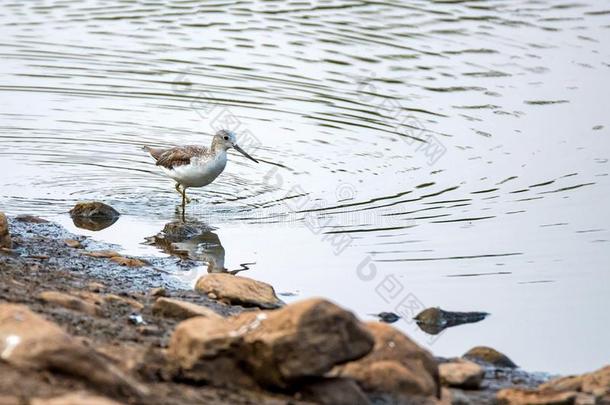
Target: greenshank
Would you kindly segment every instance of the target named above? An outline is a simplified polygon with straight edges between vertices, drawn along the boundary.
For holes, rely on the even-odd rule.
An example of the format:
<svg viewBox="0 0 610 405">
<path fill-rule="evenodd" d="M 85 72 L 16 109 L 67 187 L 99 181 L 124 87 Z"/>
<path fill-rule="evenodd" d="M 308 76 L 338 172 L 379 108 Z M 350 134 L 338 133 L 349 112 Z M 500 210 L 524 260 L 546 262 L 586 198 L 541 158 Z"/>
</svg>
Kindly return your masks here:
<svg viewBox="0 0 610 405">
<path fill-rule="evenodd" d="M 176 189 L 182 196 L 182 212 L 183 220 L 187 200 L 186 189 L 192 187 L 203 187 L 213 182 L 224 171 L 227 161 L 227 150 L 233 148 L 249 159 L 257 163 L 259 162 L 237 145 L 236 136 L 232 131 L 220 130 L 214 136 L 210 147 L 191 145 L 180 146 L 169 148 L 156 148 L 147 146 L 143 147 L 156 161 L 156 165 L 160 167 L 168 176 L 176 181 Z"/>
</svg>

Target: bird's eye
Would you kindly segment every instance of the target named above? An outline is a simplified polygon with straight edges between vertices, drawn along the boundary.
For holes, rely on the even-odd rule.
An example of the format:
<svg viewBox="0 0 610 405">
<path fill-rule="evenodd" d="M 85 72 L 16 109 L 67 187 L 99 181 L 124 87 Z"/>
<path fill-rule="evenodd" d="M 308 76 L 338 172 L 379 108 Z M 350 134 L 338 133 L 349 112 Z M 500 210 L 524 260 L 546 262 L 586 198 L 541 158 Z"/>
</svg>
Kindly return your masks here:
<svg viewBox="0 0 610 405">
<path fill-rule="evenodd" d="M 230 138 L 228 136 L 224 136 L 224 140 L 228 140 Z"/>
</svg>

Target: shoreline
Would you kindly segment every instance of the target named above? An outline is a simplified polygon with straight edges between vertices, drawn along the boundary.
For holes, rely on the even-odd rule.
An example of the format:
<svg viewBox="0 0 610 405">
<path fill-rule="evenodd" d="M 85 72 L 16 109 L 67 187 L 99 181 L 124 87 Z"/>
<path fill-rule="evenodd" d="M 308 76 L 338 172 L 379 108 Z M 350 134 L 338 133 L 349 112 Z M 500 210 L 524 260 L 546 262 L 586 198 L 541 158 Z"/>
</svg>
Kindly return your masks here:
<svg viewBox="0 0 610 405">
<path fill-rule="evenodd" d="M 134 379 L 147 390 L 155 392 L 158 403 L 196 403 L 206 397 L 206 403 L 296 403 L 311 401 L 319 403 L 333 396 L 332 392 L 321 390 L 317 397 L 306 387 L 279 389 L 257 384 L 197 382 L 190 377 L 172 375 L 164 358 L 176 327 L 193 314 L 187 311 L 210 311 L 223 318 L 255 315 L 261 313 L 255 302 L 245 300 L 243 305 L 236 305 L 216 292 L 205 293 L 181 288 L 164 269 L 176 267 L 176 257 L 146 259 L 123 256 L 112 250 L 113 246 L 69 233 L 60 225 L 32 216 L 9 217 L 8 225 L 12 247 L 3 249 L 0 255 L 0 285 L 2 289 L 0 304 L 6 303 L 26 305 L 33 312 L 58 325 L 70 335 L 80 339 L 124 375 Z M 0 362 L 0 374 L 5 382 L 0 384 L 0 399 L 16 397 L 18 403 L 27 403 L 34 397 L 46 398 L 60 396 L 75 390 L 110 396 L 119 401 L 140 402 L 133 393 L 118 392 L 82 378 L 52 373 L 51 383 L 45 380 L 49 371 L 19 369 Z M 495 401 L 498 391 L 505 388 L 534 389 L 548 380 L 547 375 L 480 363 L 482 372 L 477 383 L 442 382 L 442 395 L 426 403 L 489 403 Z M 193 307 L 180 306 L 177 316 L 174 307 L 159 310 L 162 299 L 187 303 Z M 442 370 L 447 368 L 444 364 L 461 368 L 462 359 L 436 359 Z M 396 403 L 378 396 L 372 396 L 365 390 L 371 403 Z M 23 380 L 29 381 L 21 387 L 8 383 Z"/>
</svg>

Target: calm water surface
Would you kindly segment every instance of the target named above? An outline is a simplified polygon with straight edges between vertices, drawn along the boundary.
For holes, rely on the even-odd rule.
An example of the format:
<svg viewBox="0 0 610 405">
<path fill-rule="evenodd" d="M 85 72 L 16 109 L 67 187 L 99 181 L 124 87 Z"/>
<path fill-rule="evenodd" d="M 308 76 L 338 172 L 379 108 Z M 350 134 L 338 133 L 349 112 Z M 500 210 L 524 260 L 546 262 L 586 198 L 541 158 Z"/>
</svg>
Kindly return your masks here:
<svg viewBox="0 0 610 405">
<path fill-rule="evenodd" d="M 192 191 L 188 217 L 216 228 L 192 251 L 231 270 L 252 262 L 245 275 L 272 283 L 287 301 L 322 294 L 370 319 L 371 312 L 394 311 L 412 315 L 423 306 L 491 312 L 491 317 L 479 323 L 452 328 L 437 336 L 427 335 L 407 320 L 395 324 L 438 355 L 458 355 L 475 345 L 490 345 L 504 352 L 525 369 L 567 373 L 593 369 L 609 362 L 610 247 L 609 174 L 610 140 L 610 1 L 511 1 L 119 1 L 4 1 L 0 9 L 0 209 L 11 214 L 33 213 L 57 220 L 73 230 L 122 245 L 128 254 L 163 255 L 143 241 L 175 218 L 179 195 L 142 150 L 141 145 L 208 144 L 219 126 L 237 131 L 247 151 L 262 161 L 258 165 L 234 154 L 224 174 L 208 188 Z M 124 213 L 117 223 L 99 233 L 75 229 L 66 213 L 76 200 L 101 199 Z M 175 275 L 187 285 L 208 269 L 205 263 L 190 272 Z"/>
</svg>

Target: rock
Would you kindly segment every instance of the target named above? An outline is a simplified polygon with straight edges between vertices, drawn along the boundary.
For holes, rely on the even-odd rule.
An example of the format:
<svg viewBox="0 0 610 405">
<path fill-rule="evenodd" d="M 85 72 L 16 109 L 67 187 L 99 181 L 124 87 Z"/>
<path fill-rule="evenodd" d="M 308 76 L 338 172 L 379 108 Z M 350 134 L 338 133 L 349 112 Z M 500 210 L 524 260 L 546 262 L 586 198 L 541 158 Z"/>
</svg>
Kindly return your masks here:
<svg viewBox="0 0 610 405">
<path fill-rule="evenodd" d="M 74 225 L 80 228 L 89 230 L 98 231 L 106 228 L 112 225 L 119 218 L 120 213 L 108 205 L 100 202 L 90 201 L 83 202 L 79 202 L 69 211 L 72 218 Z"/>
<path fill-rule="evenodd" d="M 70 294 L 54 291 L 44 291 L 38 295 L 38 298 L 48 303 L 61 306 L 65 308 L 74 310 L 91 315 L 95 315 L 100 313 L 100 308 L 96 304 Z"/>
<path fill-rule="evenodd" d="M 318 404 L 327 405 L 368 405 L 372 404 L 359 387 L 353 380 L 342 378 L 320 378 L 320 379 L 310 382 L 299 391 L 304 399 Z"/>
<path fill-rule="evenodd" d="M 156 297 L 163 297 L 167 296 L 167 292 L 165 288 L 163 287 L 157 287 L 149 290 L 148 294 L 151 296 Z"/>
<path fill-rule="evenodd" d="M 40 360 L 44 353 L 64 347 L 70 347 L 72 343 L 71 337 L 56 325 L 33 313 L 25 305 L 11 304 L 0 304 L 0 358 L 16 366 L 43 368 L 44 362 Z"/>
<path fill-rule="evenodd" d="M 440 307 L 426 308 L 413 318 L 417 321 L 418 326 L 427 333 L 435 335 L 439 333 L 446 328 L 466 323 L 474 323 L 482 320 L 489 314 L 484 312 L 455 312 L 442 310 Z"/>
<path fill-rule="evenodd" d="M 120 405 L 122 404 L 108 398 L 94 395 L 84 392 L 75 392 L 56 397 L 43 399 L 41 398 L 35 398 L 30 401 L 30 405 L 101 405 Z"/>
<path fill-rule="evenodd" d="M 233 318 L 231 322 L 236 328 L 237 333 L 242 335 L 244 343 L 241 352 L 241 357 L 257 381 L 275 387 L 286 387 L 296 380 L 309 377 L 321 376 L 338 364 L 357 359 L 369 353 L 375 343 L 370 333 L 357 319 L 353 314 L 328 301 L 321 299 L 309 299 L 294 303 L 279 310 L 260 313 L 243 313 Z"/>
<path fill-rule="evenodd" d="M 87 284 L 87 288 L 89 291 L 96 292 L 100 292 L 104 290 L 105 289 L 105 285 L 101 283 L 97 282 L 91 282 Z"/>
<path fill-rule="evenodd" d="M 97 258 L 110 258 L 120 256 L 118 252 L 110 250 L 101 250 L 99 251 L 87 252 L 83 252 L 84 255 Z"/>
<path fill-rule="evenodd" d="M 392 312 L 381 312 L 377 314 L 372 314 L 370 315 L 378 317 L 380 321 L 388 323 L 393 323 L 397 321 L 402 318 L 400 316 Z"/>
<path fill-rule="evenodd" d="M 15 396 L 8 396 L 0 394 L 0 405 L 22 405 L 23 403 L 19 397 Z"/>
<path fill-rule="evenodd" d="M 451 401 L 449 402 L 453 405 L 472 405 L 472 401 L 470 399 L 465 393 L 464 391 L 457 389 L 455 389 L 450 391 Z M 443 388 L 443 391 L 447 389 Z"/>
<path fill-rule="evenodd" d="M 49 221 L 45 219 L 36 216 L 30 215 L 19 215 L 14 219 L 20 222 L 33 223 L 39 224 L 42 223 L 48 223 Z"/>
<path fill-rule="evenodd" d="M 356 361 L 335 368 L 332 375 L 354 378 L 367 393 L 382 394 L 391 394 L 393 397 L 392 401 L 400 403 L 413 396 L 422 397 L 434 397 L 439 398 L 441 390 L 437 363 L 433 356 L 395 328 L 383 323 L 371 322 L 366 324 L 368 329 L 373 335 L 375 339 L 374 349 L 366 356 Z"/>
<path fill-rule="evenodd" d="M 515 388 L 505 388 L 497 392 L 496 398 L 498 405 L 574 405 L 579 394 L 577 391 L 566 391 L 560 392 L 554 391 L 542 392 L 535 390 L 531 390 Z"/>
<path fill-rule="evenodd" d="M 74 248 L 81 248 L 81 244 L 78 240 L 72 239 L 65 239 L 64 242 L 67 246 Z"/>
<path fill-rule="evenodd" d="M 0 211 L 0 248 L 12 249 L 12 240 L 10 235 L 8 221 L 6 215 Z"/>
<path fill-rule="evenodd" d="M 327 301 L 319 299 L 311 299 L 292 304 L 279 310 L 260 312 L 247 312 L 225 319 L 197 317 L 181 322 L 176 328 L 170 340 L 168 357 L 183 370 L 195 372 L 198 378 L 210 381 L 209 373 L 219 375 L 211 365 L 211 358 L 229 372 L 240 367 L 262 385 L 284 389 L 306 378 L 322 376 L 335 365 L 361 357 L 370 351 L 373 345 L 373 340 L 370 334 L 358 321 L 353 314 Z"/>
<path fill-rule="evenodd" d="M 610 365 L 609 365 L 596 371 L 577 376 L 571 376 L 554 379 L 539 386 L 539 390 L 572 391 L 577 391 L 593 395 L 598 398 L 601 398 L 605 395 L 610 394 Z"/>
<path fill-rule="evenodd" d="M 131 307 L 136 310 L 142 310 L 144 307 L 144 305 L 132 298 L 124 297 L 114 294 L 106 294 L 104 297 L 104 301 L 111 303 L 115 303 L 123 305 L 127 305 Z"/>
<path fill-rule="evenodd" d="M 484 346 L 478 346 L 471 349 L 461 357 L 479 363 L 489 364 L 494 366 L 504 368 L 517 368 L 517 365 L 509 358 L 505 355 L 492 348 Z"/>
<path fill-rule="evenodd" d="M 75 206 L 69 211 L 71 217 L 103 218 L 116 218 L 120 216 L 120 213 L 110 206 L 101 202 L 93 201 L 84 201 L 80 202 L 77 202 Z"/>
<path fill-rule="evenodd" d="M 235 332 L 233 327 L 228 320 L 202 317 L 194 317 L 181 322 L 177 325 L 170 339 L 167 352 L 167 356 L 172 372 L 178 379 L 185 378 L 191 381 L 197 381 L 220 385 L 236 385 L 244 387 L 256 387 L 254 380 L 241 369 L 237 355 L 240 346 L 243 342 L 242 337 Z"/>
<path fill-rule="evenodd" d="M 109 392 L 130 395 L 140 398 L 145 398 L 148 394 L 148 389 L 123 373 L 93 350 L 68 334 L 55 324 L 30 311 L 26 306 L 15 304 L 0 304 L 0 358 L 12 365 L 17 367 L 56 371 L 82 379 L 88 382 L 93 386 Z"/>
<path fill-rule="evenodd" d="M 259 307 L 265 309 L 278 308 L 284 304 L 276 295 L 272 286 L 266 283 L 254 280 L 246 277 L 236 276 L 229 274 L 216 273 L 202 276 L 196 283 L 195 289 L 204 294 L 214 294 L 218 300 L 226 301 L 233 305 L 240 305 L 248 307 Z"/>
<path fill-rule="evenodd" d="M 154 315 L 180 319 L 185 319 L 197 316 L 201 316 L 211 318 L 223 318 L 212 310 L 197 304 L 170 298 L 159 297 L 155 302 L 152 309 Z"/>
<path fill-rule="evenodd" d="M 115 256 L 110 258 L 110 260 L 115 262 L 119 264 L 119 265 L 131 267 L 141 267 L 146 265 L 147 263 L 143 261 L 136 258 L 131 258 L 120 256 Z"/>
<path fill-rule="evenodd" d="M 467 389 L 478 389 L 484 377 L 485 373 L 483 367 L 473 362 L 465 360 L 459 360 L 455 361 L 449 362 L 439 364 L 439 371 L 441 382 L 445 385 L 452 387 Z"/>
</svg>

